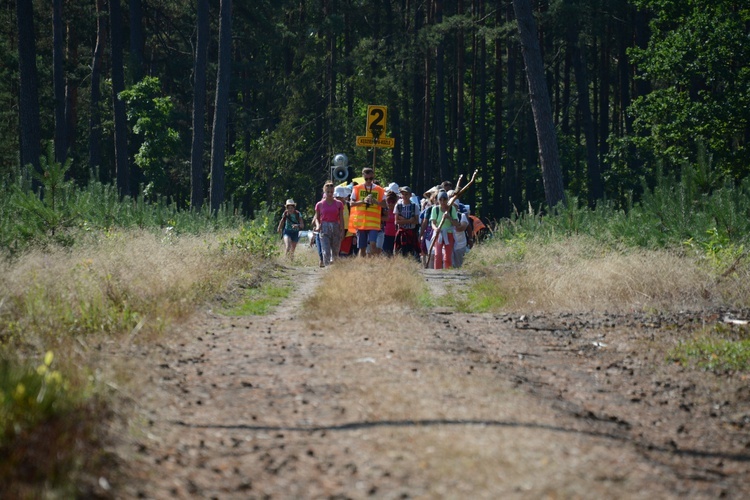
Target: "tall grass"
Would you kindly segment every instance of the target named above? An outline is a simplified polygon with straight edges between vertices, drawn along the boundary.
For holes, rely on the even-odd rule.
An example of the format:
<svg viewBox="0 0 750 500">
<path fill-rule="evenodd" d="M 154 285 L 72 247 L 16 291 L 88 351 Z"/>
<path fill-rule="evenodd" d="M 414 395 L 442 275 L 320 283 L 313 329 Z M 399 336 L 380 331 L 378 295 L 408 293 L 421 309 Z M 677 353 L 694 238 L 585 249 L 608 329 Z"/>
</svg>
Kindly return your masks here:
<svg viewBox="0 0 750 500">
<path fill-rule="evenodd" d="M 482 276 L 483 280 L 493 284 L 484 289 L 503 297 L 502 308 L 512 310 L 581 311 L 681 310 L 715 306 L 722 303 L 721 289 L 710 270 L 694 257 L 664 249 L 627 248 L 612 249 L 588 236 L 569 236 L 553 240 L 531 237 L 525 239 L 491 243 L 474 247 L 466 265 Z"/>
<path fill-rule="evenodd" d="M 493 230 L 493 237 L 507 240 L 532 234 L 539 238 L 551 239 L 574 235 L 587 235 L 605 245 L 615 248 L 626 246 L 652 249 L 675 248 L 687 243 L 702 246 L 711 245 L 718 237 L 736 245 L 744 245 L 750 234 L 750 177 L 739 183 L 715 180 L 709 185 L 704 179 L 707 175 L 695 167 L 685 166 L 679 179 L 660 175 L 655 186 L 652 190 L 644 186 L 644 193 L 639 203 L 630 203 L 626 206 L 616 206 L 612 201 L 600 200 L 594 210 L 582 205 L 577 198 L 569 195 L 567 205 L 558 207 L 550 214 L 543 214 L 532 207 L 515 212 L 511 218 L 499 222 Z"/>
<path fill-rule="evenodd" d="M 419 267 L 413 260 L 401 258 L 353 258 L 338 260 L 336 264 L 330 268 L 321 285 L 312 295 L 305 300 L 304 305 L 309 317 L 315 319 L 340 318 L 350 318 L 353 310 L 365 310 L 376 315 L 384 312 L 413 309 L 419 305 L 419 296 L 424 286 L 424 281 L 419 272 Z"/>
<path fill-rule="evenodd" d="M 230 202 L 224 205 L 214 214 L 206 204 L 200 211 L 182 210 L 177 203 L 163 199 L 149 201 L 142 195 L 121 199 L 114 186 L 102 183 L 92 178 L 86 186 L 80 187 L 64 179 L 66 168 L 50 161 L 41 191 L 36 193 L 31 191 L 29 180 L 21 177 L 13 184 L 0 188 L 0 254 L 15 255 L 32 246 L 42 246 L 48 244 L 59 244 L 70 245 L 102 232 L 127 229 L 161 230 L 167 228 L 175 234 L 201 234 L 207 232 L 227 230 L 243 223 L 243 219 L 238 213 L 238 209 Z"/>
<path fill-rule="evenodd" d="M 198 305 L 224 291 L 229 283 L 254 273 L 280 251 L 271 213 L 261 207 L 255 220 L 246 221 L 228 204 L 217 213 L 185 211 L 166 201 L 147 202 L 143 197 L 120 199 L 113 187 L 94 181 L 82 189 L 65 180 L 65 168 L 50 157 L 43 162 L 47 175 L 41 178 L 43 191 L 33 194 L 24 180 L 3 188 L 0 197 L 0 490 L 16 492 L 22 497 L 75 496 L 76 470 L 101 466 L 81 457 L 100 457 L 93 450 L 105 425 L 108 406 L 100 373 L 111 369 L 110 360 L 93 346 L 146 341 L 189 315 Z M 31 475 L 18 476 L 19 467 L 32 471 Z"/>
<path fill-rule="evenodd" d="M 575 197 L 549 214 L 543 214 L 530 208 L 496 224 L 488 242 L 475 248 L 467 259 L 468 266 L 487 278 L 500 299 L 493 302 L 508 308 L 533 308 L 560 310 L 586 309 L 594 310 L 673 309 L 724 306 L 741 308 L 750 306 L 750 261 L 747 250 L 750 227 L 750 179 L 738 184 L 722 181 L 720 176 L 711 175 L 706 165 L 694 167 L 685 166 L 679 179 L 661 176 L 653 189 L 645 188 L 642 200 L 621 209 L 604 199 L 595 209 L 580 206 Z"/>
</svg>

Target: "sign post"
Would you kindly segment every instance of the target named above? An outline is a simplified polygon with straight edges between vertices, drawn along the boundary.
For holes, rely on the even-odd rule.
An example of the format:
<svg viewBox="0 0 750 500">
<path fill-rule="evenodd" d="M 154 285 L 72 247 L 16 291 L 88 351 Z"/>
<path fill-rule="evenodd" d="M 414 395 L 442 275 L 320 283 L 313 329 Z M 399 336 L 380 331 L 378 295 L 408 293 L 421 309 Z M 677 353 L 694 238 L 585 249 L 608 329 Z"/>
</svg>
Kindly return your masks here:
<svg viewBox="0 0 750 500">
<path fill-rule="evenodd" d="M 378 148 L 393 148 L 395 145 L 395 139 L 386 137 L 387 107 L 376 105 L 368 105 L 366 128 L 366 132 L 364 136 L 357 136 L 356 141 L 356 145 L 362 147 L 369 147 L 373 148 L 373 163 L 372 168 L 375 169 L 376 161 L 376 153 Z"/>
</svg>

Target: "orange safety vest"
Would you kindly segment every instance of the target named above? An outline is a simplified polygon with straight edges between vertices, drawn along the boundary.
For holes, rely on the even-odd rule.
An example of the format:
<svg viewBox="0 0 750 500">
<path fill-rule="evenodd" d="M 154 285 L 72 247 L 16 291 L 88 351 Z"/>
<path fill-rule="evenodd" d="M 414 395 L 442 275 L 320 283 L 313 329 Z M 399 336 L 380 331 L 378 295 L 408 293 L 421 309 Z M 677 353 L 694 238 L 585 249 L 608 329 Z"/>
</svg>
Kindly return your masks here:
<svg viewBox="0 0 750 500">
<path fill-rule="evenodd" d="M 367 190 L 364 184 L 360 184 L 353 187 L 351 198 L 354 201 L 362 201 L 370 194 L 377 202 L 368 206 L 364 205 L 351 206 L 348 229 L 351 233 L 359 229 L 366 230 L 380 230 L 381 226 L 381 212 L 382 208 L 379 203 L 383 200 L 385 192 L 384 188 L 374 184 L 371 190 Z"/>
</svg>

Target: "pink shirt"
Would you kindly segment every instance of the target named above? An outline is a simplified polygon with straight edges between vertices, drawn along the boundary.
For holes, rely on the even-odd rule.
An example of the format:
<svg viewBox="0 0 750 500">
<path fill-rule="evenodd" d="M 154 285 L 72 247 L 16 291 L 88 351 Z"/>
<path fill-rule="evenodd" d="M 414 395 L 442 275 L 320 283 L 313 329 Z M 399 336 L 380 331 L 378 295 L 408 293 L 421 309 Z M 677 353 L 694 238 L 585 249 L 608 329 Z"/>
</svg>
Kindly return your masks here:
<svg viewBox="0 0 750 500">
<path fill-rule="evenodd" d="M 319 216 L 320 222 L 338 222 L 340 219 L 340 215 L 343 211 L 343 202 L 334 199 L 330 204 L 324 199 L 316 203 L 315 209 Z"/>
<path fill-rule="evenodd" d="M 396 228 L 395 218 L 396 214 L 392 211 L 388 209 L 388 217 L 384 229 L 384 234 L 387 236 L 395 236 L 397 232 L 397 226 Z"/>
</svg>

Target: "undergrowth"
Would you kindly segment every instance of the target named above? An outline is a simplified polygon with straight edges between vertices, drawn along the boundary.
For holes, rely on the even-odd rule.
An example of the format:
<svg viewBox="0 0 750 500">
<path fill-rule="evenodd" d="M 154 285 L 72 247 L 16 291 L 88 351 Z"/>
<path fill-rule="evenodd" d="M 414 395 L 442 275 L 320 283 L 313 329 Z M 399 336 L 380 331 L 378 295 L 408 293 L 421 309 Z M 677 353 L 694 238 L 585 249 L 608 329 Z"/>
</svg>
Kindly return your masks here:
<svg viewBox="0 0 750 500">
<path fill-rule="evenodd" d="M 750 371 L 750 328 L 746 325 L 737 326 L 719 323 L 708 330 L 682 342 L 670 351 L 667 357 L 668 361 L 678 362 L 686 366 L 692 366 L 716 372 L 733 371 Z"/>
<path fill-rule="evenodd" d="M 95 482 L 89 491 L 81 485 L 103 462 L 102 436 L 110 420 L 111 394 L 101 382 L 101 372 L 112 370 L 107 357 L 99 354 L 101 346 L 109 343 L 146 342 L 163 334 L 168 326 L 190 315 L 198 305 L 220 294 L 233 279 L 279 253 L 270 212 L 261 206 L 252 222 L 243 219 L 229 203 L 216 212 L 184 210 L 166 200 L 148 201 L 142 196 L 121 199 L 114 188 L 94 180 L 82 188 L 65 179 L 70 164 L 55 163 L 50 150 L 42 162 L 46 174 L 38 177 L 42 187 L 38 193 L 31 192 L 29 179 L 20 178 L 0 191 L 0 491 L 21 498 L 92 496 L 103 492 Z"/>
</svg>

